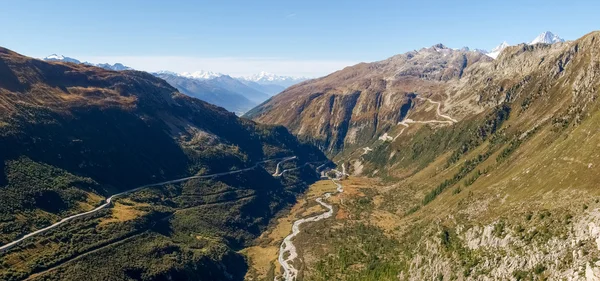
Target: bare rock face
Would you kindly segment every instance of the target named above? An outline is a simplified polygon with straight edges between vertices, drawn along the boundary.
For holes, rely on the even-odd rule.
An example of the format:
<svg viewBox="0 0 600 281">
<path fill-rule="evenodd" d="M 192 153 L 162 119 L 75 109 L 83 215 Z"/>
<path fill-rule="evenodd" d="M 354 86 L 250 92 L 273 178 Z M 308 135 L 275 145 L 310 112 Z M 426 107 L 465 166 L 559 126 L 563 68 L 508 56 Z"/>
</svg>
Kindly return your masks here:
<svg viewBox="0 0 600 281">
<path fill-rule="evenodd" d="M 457 228 L 458 243 L 477 257 L 477 265 L 470 269 L 473 272 L 485 272 L 485 274 L 474 276 L 456 276 L 457 280 L 512 280 L 517 277 L 519 272 L 543 272 L 547 280 L 600 280 L 600 263 L 594 257 L 598 251 L 596 243 L 589 243 L 589 241 L 598 241 L 600 234 L 598 226 L 600 219 L 600 214 L 598 210 L 593 210 L 584 213 L 575 218 L 575 222 L 571 228 L 565 228 L 561 237 L 553 237 L 549 239 L 537 239 L 529 240 L 538 230 L 523 230 L 519 233 L 507 228 L 498 232 L 500 222 L 479 226 L 474 226 L 462 231 L 463 226 Z M 412 259 L 409 274 L 413 280 L 431 280 L 440 275 L 445 276 L 450 276 L 457 271 L 456 261 L 444 254 L 443 247 L 436 238 L 422 241 L 422 245 Z"/>
</svg>

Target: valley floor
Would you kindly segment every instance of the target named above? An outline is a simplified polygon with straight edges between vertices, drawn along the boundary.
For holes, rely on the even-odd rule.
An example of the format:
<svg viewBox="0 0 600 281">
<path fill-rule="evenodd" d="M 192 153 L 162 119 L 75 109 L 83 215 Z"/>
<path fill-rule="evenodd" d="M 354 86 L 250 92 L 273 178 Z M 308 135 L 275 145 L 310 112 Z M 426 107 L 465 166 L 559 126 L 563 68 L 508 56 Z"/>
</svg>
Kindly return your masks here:
<svg viewBox="0 0 600 281">
<path fill-rule="evenodd" d="M 281 277 L 284 272 L 277 260 L 280 246 L 284 238 L 292 232 L 292 225 L 295 221 L 323 213 L 328 210 L 315 201 L 325 193 L 335 193 L 327 199 L 327 203 L 332 204 L 334 209 L 333 217 L 314 222 L 308 222 L 301 225 L 299 234 L 292 240 L 296 247 L 298 256 L 293 263 L 294 267 L 299 269 L 298 280 L 319 280 L 323 272 L 314 270 L 316 264 L 323 262 L 320 253 L 336 253 L 332 251 L 336 245 L 330 234 L 337 233 L 342 234 L 353 220 L 360 217 L 364 211 L 362 207 L 355 204 L 370 204 L 363 200 L 371 201 L 373 198 L 365 199 L 367 195 L 363 191 L 372 195 L 371 191 L 377 186 L 377 182 L 371 179 L 355 177 L 350 177 L 340 181 L 344 189 L 344 193 L 336 193 L 337 186 L 332 180 L 322 180 L 312 185 L 306 193 L 290 211 L 275 221 L 256 241 L 256 245 L 240 251 L 248 257 L 250 264 L 250 268 L 246 276 L 246 280 L 273 280 Z M 377 232 L 384 233 L 389 230 L 394 218 L 392 213 L 382 211 L 375 213 L 379 220 L 371 220 L 376 223 Z M 381 198 L 376 198 L 377 202 L 382 202 Z M 349 243 L 348 247 L 357 246 Z"/>
<path fill-rule="evenodd" d="M 327 202 L 334 206 L 334 217 L 304 224 L 293 242 L 298 250 L 298 257 L 293 265 L 300 269 L 297 280 L 564 280 L 598 280 L 598 257 L 600 253 L 600 201 L 598 196 L 589 197 L 576 206 L 557 204 L 554 209 L 540 206 L 520 212 L 492 214 L 490 209 L 482 209 L 482 205 L 491 203 L 477 200 L 478 195 L 466 191 L 456 211 L 449 209 L 447 215 L 440 215 L 440 209 L 421 210 L 414 213 L 399 212 L 394 202 L 409 202 L 402 199 L 408 197 L 397 190 L 395 185 L 390 185 L 375 179 L 351 176 L 341 181 L 345 192 L 330 197 Z M 315 201 L 322 193 L 335 191 L 335 185 L 330 181 L 321 181 L 312 185 L 307 192 L 289 212 L 281 217 L 255 241 L 255 245 L 241 251 L 248 257 L 250 267 L 245 280 L 273 280 L 280 277 L 283 272 L 277 261 L 278 250 L 282 240 L 291 233 L 292 222 L 327 211 Z M 473 214 L 468 217 L 461 215 L 468 212 Z"/>
</svg>

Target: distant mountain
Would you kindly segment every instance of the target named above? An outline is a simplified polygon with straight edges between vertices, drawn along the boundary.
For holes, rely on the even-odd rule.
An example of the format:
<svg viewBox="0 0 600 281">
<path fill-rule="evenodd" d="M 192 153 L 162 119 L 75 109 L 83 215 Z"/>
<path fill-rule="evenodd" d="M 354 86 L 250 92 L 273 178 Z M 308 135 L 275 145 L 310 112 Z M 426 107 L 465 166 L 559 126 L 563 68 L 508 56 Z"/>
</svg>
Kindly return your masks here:
<svg viewBox="0 0 600 281">
<path fill-rule="evenodd" d="M 260 84 L 256 82 L 240 79 L 238 80 L 243 83 L 247 86 L 264 93 L 268 94 L 269 96 L 273 96 L 284 91 L 287 87 L 281 85 L 273 84 Z"/>
<path fill-rule="evenodd" d="M 260 102 L 254 102 L 237 92 L 229 90 L 221 86 L 215 81 L 203 79 L 197 79 L 185 77 L 173 72 L 161 71 L 162 72 L 153 73 L 153 75 L 164 80 L 172 86 L 176 88 L 182 93 L 187 95 L 224 108 L 239 115 L 243 114 L 258 104 Z"/>
<path fill-rule="evenodd" d="M 55 61 L 62 62 L 67 62 L 79 64 L 82 63 L 78 60 L 73 58 L 62 56 L 64 55 L 51 54 L 53 55 L 48 56 L 43 59 L 45 61 L 50 61 L 57 62 Z"/>
<path fill-rule="evenodd" d="M 556 35 L 549 31 L 545 32 L 544 32 L 538 36 L 528 44 L 532 45 L 540 43 L 549 44 L 553 44 L 563 42 L 565 42 L 565 40 Z M 503 43 L 496 47 L 490 52 L 485 54 L 495 59 L 499 56 L 502 51 L 511 45 L 504 41 Z"/>
<path fill-rule="evenodd" d="M 118 71 L 129 70 L 133 70 L 133 69 L 124 65 L 120 63 L 110 64 L 106 63 L 96 64 L 88 62 L 82 62 L 76 59 L 70 57 L 66 57 L 62 55 L 53 54 L 42 59 L 45 61 L 56 62 L 65 62 L 79 64 L 89 65 L 98 67 L 103 68 L 109 70 Z"/>
<path fill-rule="evenodd" d="M 264 85 L 278 85 L 282 86 L 286 88 L 295 84 L 299 83 L 308 79 L 309 78 L 301 77 L 281 76 L 263 71 L 258 74 L 253 75 L 244 77 L 240 77 L 240 79 L 253 82 Z"/>
<path fill-rule="evenodd" d="M 239 115 L 243 114 L 255 106 L 263 102 L 272 96 L 277 94 L 283 91 L 290 86 L 306 80 L 306 78 L 302 78 L 276 75 L 264 71 L 258 74 L 246 77 L 235 78 L 225 74 L 216 72 L 200 70 L 201 71 L 177 73 L 170 71 L 160 71 L 152 74 L 165 80 L 172 86 L 178 88 L 182 93 L 222 107 Z M 111 64 L 105 63 L 96 64 L 82 61 L 61 55 L 53 54 L 43 59 L 44 61 L 61 62 L 89 65 L 115 71 L 132 70 L 133 69 L 120 63 Z"/>
<path fill-rule="evenodd" d="M 486 54 L 486 55 L 495 59 L 496 59 L 503 50 L 510 46 L 505 40 L 503 43 L 502 43 L 498 46 L 493 49 L 492 50 L 491 52 Z"/>
<path fill-rule="evenodd" d="M 95 66 L 110 70 L 118 71 L 129 70 L 133 70 L 133 68 L 128 67 L 120 63 L 110 64 L 105 63 L 99 64 L 95 64 L 84 62 L 84 64 L 92 65 Z"/>
<path fill-rule="evenodd" d="M 210 79 L 219 77 L 225 75 L 223 74 L 210 71 L 199 70 L 201 71 L 191 72 L 193 73 L 188 72 L 184 72 L 180 74 L 180 76 L 197 79 Z"/>
<path fill-rule="evenodd" d="M 220 78 L 226 76 L 236 80 L 260 92 L 266 93 L 271 96 L 280 92 L 286 88 L 293 85 L 307 80 L 309 78 L 301 77 L 283 76 L 270 73 L 263 71 L 257 74 L 248 76 L 234 77 L 223 73 L 201 70 L 199 71 L 178 73 L 167 71 L 160 71 L 163 72 L 167 72 L 173 75 L 189 78 L 206 80 L 211 79 Z"/>
<path fill-rule="evenodd" d="M 225 108 L 240 115 L 266 100 L 272 96 L 281 92 L 288 87 L 274 83 L 290 84 L 295 78 L 281 76 L 271 75 L 271 79 L 264 77 L 263 81 L 270 81 L 274 84 L 264 84 L 239 78 L 235 78 L 225 74 L 207 71 L 202 71 L 178 73 L 167 71 L 161 71 L 152 74 L 158 77 L 162 78 L 185 94 Z"/>
<path fill-rule="evenodd" d="M 217 77 L 210 79 L 205 80 L 215 87 L 220 87 L 227 90 L 238 93 L 242 95 L 248 99 L 258 104 L 263 102 L 268 99 L 271 95 L 266 94 L 266 93 L 253 88 L 248 86 L 237 79 L 227 75 Z"/>
<path fill-rule="evenodd" d="M 538 36 L 532 41 L 528 44 L 532 45 L 540 43 L 551 44 L 562 42 L 566 41 L 565 40 L 556 35 L 549 31 L 545 32 L 544 32 Z"/>
<path fill-rule="evenodd" d="M 275 94 L 286 88 L 276 85 L 264 86 L 253 82 L 249 82 L 237 79 L 227 75 L 210 75 L 209 72 L 196 72 L 197 75 L 189 75 L 179 74 L 168 71 L 163 71 L 152 74 L 157 77 L 161 78 L 168 82 L 171 86 L 175 87 L 185 94 L 222 107 L 239 115 L 241 115 L 255 106 L 263 102 Z M 198 78 L 200 77 L 213 77 L 211 78 Z"/>
<path fill-rule="evenodd" d="M 464 47 L 459 49 L 455 49 L 455 50 L 464 51 L 472 51 L 477 52 L 483 54 L 487 54 L 488 52 L 487 50 L 481 49 L 472 49 L 466 46 Z"/>
</svg>

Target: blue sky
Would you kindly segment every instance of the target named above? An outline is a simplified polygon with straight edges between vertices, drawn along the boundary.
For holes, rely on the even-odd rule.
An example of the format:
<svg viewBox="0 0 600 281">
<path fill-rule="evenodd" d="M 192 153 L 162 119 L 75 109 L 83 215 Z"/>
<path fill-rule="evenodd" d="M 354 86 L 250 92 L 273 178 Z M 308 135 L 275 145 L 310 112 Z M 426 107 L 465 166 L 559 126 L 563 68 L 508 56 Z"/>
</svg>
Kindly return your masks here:
<svg viewBox="0 0 600 281">
<path fill-rule="evenodd" d="M 65 0 L 0 0 L 0 45 L 32 57 L 42 57 L 55 53 L 93 62 L 121 62 L 143 70 L 154 71 L 164 69 L 180 72 L 204 69 L 237 75 L 246 75 L 264 70 L 284 75 L 319 76 L 358 62 L 380 60 L 396 54 L 440 43 L 455 48 L 463 47 L 490 49 L 505 40 L 512 44 L 530 41 L 541 32 L 549 30 L 568 40 L 577 38 L 599 27 L 600 1 L 506 0 L 502 1 L 355 1 L 313 0 L 291 1 L 220 1 L 90 0 L 69 1 Z"/>
</svg>

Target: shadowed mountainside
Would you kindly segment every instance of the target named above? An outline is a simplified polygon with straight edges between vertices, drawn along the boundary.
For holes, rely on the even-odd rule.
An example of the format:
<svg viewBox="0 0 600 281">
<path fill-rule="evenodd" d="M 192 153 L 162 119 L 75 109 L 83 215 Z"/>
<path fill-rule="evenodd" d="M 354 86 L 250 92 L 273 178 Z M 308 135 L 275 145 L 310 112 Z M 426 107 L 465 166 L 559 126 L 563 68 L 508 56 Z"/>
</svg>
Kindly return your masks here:
<svg viewBox="0 0 600 281">
<path fill-rule="evenodd" d="M 293 155 L 299 156 L 298 164 L 326 161 L 324 155 L 314 147 L 301 143 L 283 127 L 264 125 L 241 119 L 223 109 L 180 93 L 166 82 L 147 73 L 129 70 L 116 72 L 92 66 L 58 62 L 46 62 L 23 56 L 6 49 L 0 49 L 0 173 L 1 198 L 0 217 L 1 241 L 5 243 L 70 215 L 92 209 L 109 195 L 145 184 L 200 174 L 216 173 L 249 167 L 262 160 Z M 209 280 L 240 279 L 244 271 L 244 260 L 234 251 L 258 235 L 276 213 L 286 207 L 317 175 L 308 167 L 277 180 L 259 167 L 243 174 L 206 181 L 199 180 L 140 191 L 116 201 L 114 207 L 89 217 L 83 217 L 42 235 L 27 240 L 3 255 L 0 270 L 2 280 L 20 280 L 34 273 L 42 273 L 41 278 L 80 280 L 71 266 L 84 267 L 94 265 L 97 274 L 85 277 L 103 281 L 110 276 L 148 280 Z M 177 239 L 201 234 L 212 237 L 207 241 Z M 134 254 L 135 258 L 112 256 L 111 251 Z M 269 170 L 273 164 L 268 163 L 263 166 Z"/>
</svg>

